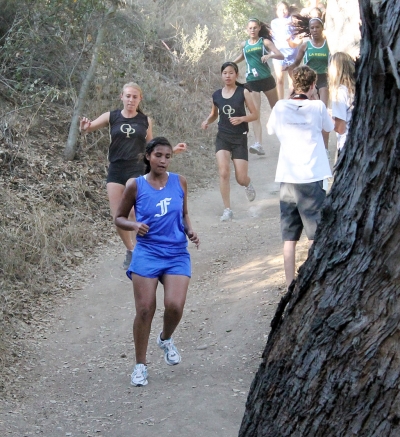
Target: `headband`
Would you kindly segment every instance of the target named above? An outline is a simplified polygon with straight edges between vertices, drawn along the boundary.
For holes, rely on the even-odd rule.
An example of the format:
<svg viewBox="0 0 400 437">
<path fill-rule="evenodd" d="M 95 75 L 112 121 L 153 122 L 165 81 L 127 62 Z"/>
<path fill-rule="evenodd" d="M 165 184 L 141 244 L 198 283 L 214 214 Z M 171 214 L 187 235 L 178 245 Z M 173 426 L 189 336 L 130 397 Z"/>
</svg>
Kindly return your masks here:
<svg viewBox="0 0 400 437">
<path fill-rule="evenodd" d="M 324 24 L 324 23 L 320 18 L 316 17 L 312 18 L 310 18 L 309 22 L 311 22 L 313 20 L 318 20 L 323 26 Z"/>
</svg>

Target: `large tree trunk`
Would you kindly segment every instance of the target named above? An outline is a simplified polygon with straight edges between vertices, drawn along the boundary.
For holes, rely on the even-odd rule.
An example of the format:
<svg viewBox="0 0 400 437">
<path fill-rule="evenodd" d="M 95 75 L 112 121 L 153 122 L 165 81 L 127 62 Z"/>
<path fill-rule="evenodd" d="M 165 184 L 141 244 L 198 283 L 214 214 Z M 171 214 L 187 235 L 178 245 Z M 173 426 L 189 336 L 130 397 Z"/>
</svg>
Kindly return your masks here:
<svg viewBox="0 0 400 437">
<path fill-rule="evenodd" d="M 64 150 L 64 159 L 69 160 L 73 160 L 76 154 L 79 126 L 79 118 L 82 114 L 83 109 L 86 103 L 86 100 L 90 85 L 94 78 L 96 72 L 100 50 L 104 37 L 108 20 L 114 15 L 117 8 L 118 0 L 113 0 L 111 5 L 100 24 L 93 50 L 91 64 L 82 83 L 80 90 L 74 109 L 73 115 L 71 121 L 68 138 Z"/>
<path fill-rule="evenodd" d="M 362 37 L 353 120 L 346 145 L 337 167 L 335 182 L 325 204 L 320 225 L 309 258 L 300 269 L 298 280 L 281 302 L 275 315 L 261 365 L 252 384 L 239 436 L 244 437 L 357 436 L 400 437 L 400 197 L 399 193 L 400 149 L 400 83 L 399 72 L 400 50 L 399 0 L 361 1 Z"/>
<path fill-rule="evenodd" d="M 327 38 L 331 54 L 341 51 L 348 53 L 354 58 L 358 57 L 359 53 L 360 35 L 360 25 L 359 0 L 329 0 L 327 3 L 325 25 L 325 34 Z"/>
</svg>

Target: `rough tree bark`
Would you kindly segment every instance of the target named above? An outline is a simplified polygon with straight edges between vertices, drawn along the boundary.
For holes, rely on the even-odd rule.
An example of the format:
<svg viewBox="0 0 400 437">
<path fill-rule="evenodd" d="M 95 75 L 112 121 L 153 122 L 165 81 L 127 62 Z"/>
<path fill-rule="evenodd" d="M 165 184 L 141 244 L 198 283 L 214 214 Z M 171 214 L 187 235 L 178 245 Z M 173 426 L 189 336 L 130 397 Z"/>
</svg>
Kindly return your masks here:
<svg viewBox="0 0 400 437">
<path fill-rule="evenodd" d="M 400 187 L 400 110 L 400 78 L 399 74 L 400 48 L 400 3 L 396 0 L 365 0 L 360 2 L 362 23 L 361 55 L 359 60 L 355 107 L 347 144 L 338 162 L 335 181 L 324 207 L 321 222 L 309 258 L 300 269 L 298 279 L 280 303 L 271 325 L 271 330 L 260 367 L 251 386 L 239 437 L 270 437 L 357 436 L 400 437 Z"/>
<path fill-rule="evenodd" d="M 106 30 L 106 27 L 109 20 L 115 13 L 119 0 L 113 0 L 109 8 L 100 24 L 93 50 L 91 64 L 81 86 L 77 100 L 74 109 L 69 130 L 69 133 L 66 145 L 64 149 L 64 160 L 73 160 L 76 154 L 79 129 L 79 117 L 82 113 L 86 100 L 90 85 L 95 75 L 99 56 L 99 52 L 103 41 Z"/>
<path fill-rule="evenodd" d="M 354 58 L 358 57 L 360 46 L 360 25 L 359 0 L 329 0 L 327 3 L 325 25 L 325 32 L 328 42 L 331 54 L 341 51 L 348 53 Z"/>
</svg>

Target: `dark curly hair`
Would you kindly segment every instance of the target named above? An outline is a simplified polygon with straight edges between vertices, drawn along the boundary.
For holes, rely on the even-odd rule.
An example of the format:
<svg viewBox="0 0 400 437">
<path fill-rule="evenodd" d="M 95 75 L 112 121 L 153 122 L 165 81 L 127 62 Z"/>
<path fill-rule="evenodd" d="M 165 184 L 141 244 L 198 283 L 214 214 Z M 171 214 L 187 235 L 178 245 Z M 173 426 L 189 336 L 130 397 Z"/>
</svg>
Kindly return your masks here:
<svg viewBox="0 0 400 437">
<path fill-rule="evenodd" d="M 315 83 L 317 78 L 317 74 L 314 70 L 307 66 L 303 65 L 294 69 L 292 78 L 293 80 L 293 87 L 296 92 L 307 93 L 313 83 Z"/>
<path fill-rule="evenodd" d="M 151 169 L 149 160 L 146 157 L 146 155 L 150 155 L 154 148 L 159 145 L 166 146 L 170 147 L 172 152 L 173 148 L 169 141 L 164 137 L 159 136 L 161 137 L 156 137 L 149 141 L 146 146 L 145 153 L 143 157 L 143 160 L 146 166 L 145 173 L 149 173 Z"/>
</svg>

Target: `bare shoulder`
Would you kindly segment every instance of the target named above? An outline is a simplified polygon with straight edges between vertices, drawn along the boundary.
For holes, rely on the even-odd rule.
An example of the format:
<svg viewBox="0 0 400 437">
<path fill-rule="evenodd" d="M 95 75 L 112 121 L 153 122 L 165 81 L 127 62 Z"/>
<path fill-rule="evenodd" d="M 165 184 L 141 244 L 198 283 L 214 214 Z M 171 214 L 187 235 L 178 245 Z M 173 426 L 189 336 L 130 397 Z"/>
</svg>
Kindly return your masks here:
<svg viewBox="0 0 400 437">
<path fill-rule="evenodd" d="M 130 191 L 136 192 L 137 185 L 136 178 L 130 178 L 126 183 L 125 188 L 125 190 Z"/>
<path fill-rule="evenodd" d="M 185 177 L 179 174 L 178 175 L 181 187 L 186 191 L 187 187 L 187 181 Z"/>
<path fill-rule="evenodd" d="M 179 174 L 178 175 L 179 179 L 181 183 L 187 184 L 187 181 L 185 177 Z"/>
</svg>

